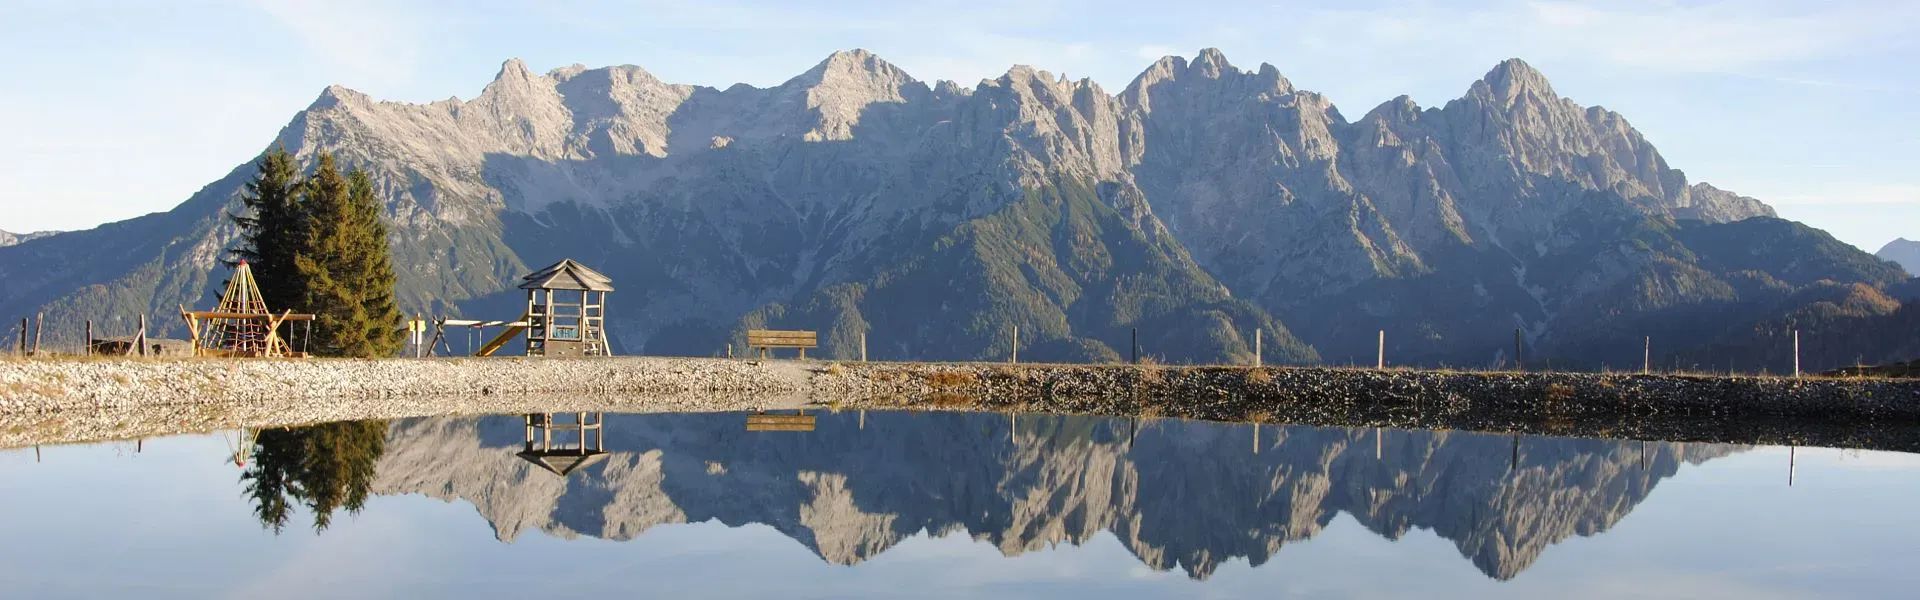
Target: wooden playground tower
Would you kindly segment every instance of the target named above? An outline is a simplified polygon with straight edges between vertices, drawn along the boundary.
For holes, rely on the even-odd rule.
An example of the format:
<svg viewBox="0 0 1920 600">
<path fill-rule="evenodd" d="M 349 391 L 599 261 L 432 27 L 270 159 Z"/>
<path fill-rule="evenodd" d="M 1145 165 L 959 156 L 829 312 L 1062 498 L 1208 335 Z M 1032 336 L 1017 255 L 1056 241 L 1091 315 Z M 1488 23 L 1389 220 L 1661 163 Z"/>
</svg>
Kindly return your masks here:
<svg viewBox="0 0 1920 600">
<path fill-rule="evenodd" d="M 179 310 L 189 330 L 193 356 L 234 357 L 306 357 L 305 349 L 293 350 L 286 337 L 280 334 L 281 326 L 296 322 L 304 323 L 309 337 L 314 315 L 285 312 L 274 314 L 266 305 L 247 262 L 242 261 L 236 267 L 216 309 L 211 311 L 187 311 L 183 305 Z"/>
<path fill-rule="evenodd" d="M 527 304 L 523 315 L 516 321 L 487 321 L 444 319 L 437 320 L 434 346 L 446 346 L 445 331 L 446 327 L 505 327 L 504 331 L 474 351 L 473 356 L 491 356 L 521 335 L 525 335 L 525 355 L 531 357 L 608 356 L 612 354 L 604 328 L 606 295 L 614 290 L 610 278 L 571 259 L 565 259 L 523 277 L 519 288 L 527 291 Z"/>
</svg>

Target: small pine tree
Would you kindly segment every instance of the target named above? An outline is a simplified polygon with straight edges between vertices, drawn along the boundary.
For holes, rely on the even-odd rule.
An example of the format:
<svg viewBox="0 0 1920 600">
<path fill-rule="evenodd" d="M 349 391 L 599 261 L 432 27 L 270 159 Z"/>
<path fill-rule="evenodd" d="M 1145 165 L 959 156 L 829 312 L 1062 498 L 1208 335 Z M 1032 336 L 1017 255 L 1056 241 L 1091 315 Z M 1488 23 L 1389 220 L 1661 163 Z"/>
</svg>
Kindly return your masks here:
<svg viewBox="0 0 1920 600">
<path fill-rule="evenodd" d="M 295 274 L 294 258 L 304 252 L 307 225 L 304 210 L 300 205 L 301 177 L 293 156 L 279 146 L 268 151 L 259 161 L 254 179 L 247 183 L 241 199 L 245 212 L 228 214 L 229 219 L 240 228 L 241 244 L 231 252 L 237 261 L 247 261 L 253 266 L 256 280 L 267 304 L 271 309 L 284 310 L 300 305 L 306 294 Z"/>
</svg>

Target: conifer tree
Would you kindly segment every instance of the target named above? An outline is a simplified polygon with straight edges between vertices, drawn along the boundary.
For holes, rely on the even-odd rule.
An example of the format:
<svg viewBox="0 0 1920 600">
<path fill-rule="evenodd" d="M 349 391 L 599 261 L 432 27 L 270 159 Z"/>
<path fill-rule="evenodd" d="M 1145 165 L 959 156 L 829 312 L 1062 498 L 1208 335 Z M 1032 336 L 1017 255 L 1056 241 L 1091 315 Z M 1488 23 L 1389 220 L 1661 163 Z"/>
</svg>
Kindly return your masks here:
<svg viewBox="0 0 1920 600">
<path fill-rule="evenodd" d="M 360 250 L 348 266 L 349 272 L 346 276 L 359 297 L 363 320 L 359 325 L 365 344 L 357 356 L 392 356 L 404 347 L 403 319 L 395 297 L 396 277 L 392 266 L 387 229 L 381 215 L 384 205 L 376 194 L 370 177 L 363 171 L 356 169 L 349 176 L 349 201 L 356 226 L 351 230 L 360 237 L 351 244 Z"/>
<path fill-rule="evenodd" d="M 363 249 L 358 247 L 360 220 L 351 204 L 347 178 L 340 172 L 332 155 L 323 153 L 318 156 L 315 169 L 303 184 L 301 200 L 308 222 L 305 236 L 308 252 L 295 258 L 296 277 L 305 283 L 305 307 L 315 315 L 310 349 L 317 355 L 342 357 L 365 356 L 365 318 L 350 266 L 358 262 Z"/>
<path fill-rule="evenodd" d="M 305 292 L 295 274 L 294 258 L 304 252 L 307 225 L 304 212 L 299 203 L 301 177 L 294 158 L 281 147 L 274 147 L 257 162 L 257 174 L 246 186 L 241 198 L 245 212 L 227 215 L 240 228 L 241 244 L 232 251 L 236 261 L 248 261 L 253 267 L 255 278 L 268 307 L 278 310 L 293 308 L 303 300 Z"/>
</svg>

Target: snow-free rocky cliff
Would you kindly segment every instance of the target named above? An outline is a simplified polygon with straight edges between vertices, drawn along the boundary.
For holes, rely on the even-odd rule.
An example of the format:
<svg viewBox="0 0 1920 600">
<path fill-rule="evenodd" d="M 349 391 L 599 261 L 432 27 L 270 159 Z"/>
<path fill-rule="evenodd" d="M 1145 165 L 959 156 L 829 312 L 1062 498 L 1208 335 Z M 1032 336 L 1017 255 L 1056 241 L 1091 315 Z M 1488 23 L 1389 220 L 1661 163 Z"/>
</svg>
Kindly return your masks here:
<svg viewBox="0 0 1920 600">
<path fill-rule="evenodd" d="M 821 329 L 827 356 L 852 356 L 864 331 L 874 358 L 999 358 L 1016 325 L 1033 360 L 1103 360 L 1125 355 L 1137 328 L 1144 352 L 1171 360 L 1248 360 L 1254 329 L 1265 329 L 1269 362 L 1370 358 L 1376 329 L 1390 330 L 1390 353 L 1404 362 L 1501 362 L 1517 327 L 1539 351 L 1598 364 L 1649 329 L 1680 323 L 1692 341 L 1739 335 L 1816 279 L 1877 284 L 1886 277 L 1865 254 L 1830 254 L 1824 233 L 1776 220 L 1764 203 L 1687 179 L 1620 115 L 1560 98 L 1540 73 L 1517 59 L 1501 63 L 1457 99 L 1429 108 L 1399 97 L 1350 120 L 1325 96 L 1297 88 L 1270 65 L 1241 70 L 1215 50 L 1158 60 L 1119 93 L 1022 65 L 973 85 L 922 82 L 864 50 L 839 52 L 780 86 L 711 88 L 663 82 L 639 67 L 567 67 L 540 74 L 511 59 L 477 97 L 418 104 L 383 102 L 340 86 L 328 87 L 273 140 L 307 160 L 323 150 L 373 174 L 387 207 L 407 311 L 509 319 L 517 314 L 514 282 L 526 269 L 571 256 L 610 274 L 619 288 L 609 312 L 615 345 L 624 352 L 715 354 L 744 326 Z M 54 323 L 113 322 L 201 301 L 224 278 L 213 266 L 235 235 L 223 218 L 254 166 L 247 162 L 169 212 L 53 237 L 51 243 L 0 249 L 0 313 L 45 310 Z M 1774 273 L 1782 264 L 1737 264 L 1766 233 L 1811 261 L 1811 279 Z"/>
<path fill-rule="evenodd" d="M 22 234 L 18 234 L 0 230 L 0 247 L 9 246 L 40 238 L 47 237 L 59 233 L 52 231 L 41 231 Z"/>
</svg>

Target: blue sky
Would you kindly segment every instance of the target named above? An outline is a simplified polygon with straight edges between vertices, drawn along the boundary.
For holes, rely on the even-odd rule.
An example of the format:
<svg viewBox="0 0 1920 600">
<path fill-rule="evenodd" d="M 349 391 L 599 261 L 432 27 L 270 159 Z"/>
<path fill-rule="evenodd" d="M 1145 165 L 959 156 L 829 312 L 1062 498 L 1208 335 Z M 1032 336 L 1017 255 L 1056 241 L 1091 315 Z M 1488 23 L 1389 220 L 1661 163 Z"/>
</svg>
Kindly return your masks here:
<svg viewBox="0 0 1920 600">
<path fill-rule="evenodd" d="M 999 75 L 1016 62 L 1094 80 L 1115 93 L 1156 57 L 1218 46 L 1238 66 L 1273 63 L 1298 86 L 1327 94 L 1351 117 L 1404 92 L 1424 106 L 1442 105 L 1503 58 L 1521 57 L 1545 72 L 1561 95 L 1621 112 L 1691 177 L 1773 203 L 1787 217 L 1811 223 L 1870 251 L 1896 236 L 1920 238 L 1920 67 L 1920 2 L 1614 1 L 1143 3 L 1054 0 L 894 2 L 759 2 L 742 0 L 606 3 L 579 2 L 177 1 L 5 0 L 0 12 L 0 230 L 79 229 L 169 208 L 261 150 L 282 126 L 329 84 L 342 84 L 382 99 L 416 102 L 475 95 L 508 57 L 520 57 L 540 71 L 570 64 L 638 64 L 669 82 L 774 85 L 839 49 L 868 48 L 923 80 L 950 79 L 968 83 Z"/>
</svg>

